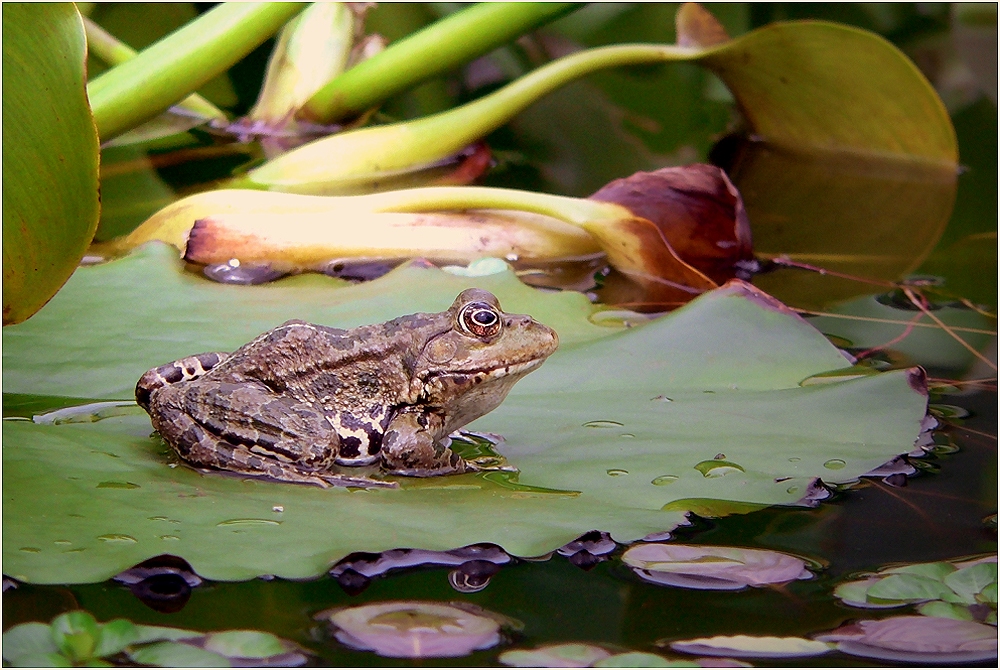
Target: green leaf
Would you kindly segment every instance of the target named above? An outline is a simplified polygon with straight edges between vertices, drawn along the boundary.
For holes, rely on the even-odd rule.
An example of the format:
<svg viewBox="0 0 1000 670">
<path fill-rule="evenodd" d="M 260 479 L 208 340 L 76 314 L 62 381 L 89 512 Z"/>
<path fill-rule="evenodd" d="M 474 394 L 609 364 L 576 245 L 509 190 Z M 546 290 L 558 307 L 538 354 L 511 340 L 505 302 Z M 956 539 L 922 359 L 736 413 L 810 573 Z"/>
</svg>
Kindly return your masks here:
<svg viewBox="0 0 1000 670">
<path fill-rule="evenodd" d="M 917 611 L 924 616 L 973 621 L 974 618 L 965 605 L 939 601 L 932 601 L 923 603 L 917 607 Z"/>
<path fill-rule="evenodd" d="M 3 324 L 18 323 L 30 317 L 55 294 L 76 268 L 96 229 L 99 209 L 98 188 L 98 141 L 84 89 L 86 45 L 81 17 L 72 4 L 12 3 L 3 5 L 3 123 L 5 134 L 3 157 Z"/>
<path fill-rule="evenodd" d="M 869 587 L 867 594 L 869 599 L 878 602 L 916 602 L 934 600 L 940 600 L 953 595 L 947 587 L 939 581 L 917 575 L 905 574 L 893 574 L 881 580 Z"/>
<path fill-rule="evenodd" d="M 4 569 L 18 580 L 53 583 L 101 581 L 151 556 L 168 553 L 185 558 L 203 578 L 237 580 L 268 573 L 290 578 L 315 577 L 349 552 L 411 547 L 440 550 L 491 541 L 522 557 L 543 554 L 596 527 L 625 543 L 678 525 L 685 513 L 662 508 L 682 499 L 715 499 L 765 505 L 798 503 L 818 476 L 832 483 L 849 482 L 913 446 L 927 402 L 904 370 L 838 383 L 799 387 L 801 379 L 850 363 L 803 320 L 741 283 L 710 293 L 670 315 L 631 329 L 602 329 L 587 321 L 594 308 L 581 294 L 539 292 L 521 285 L 511 272 L 470 279 L 410 265 L 374 282 L 343 288 L 325 277 L 302 277 L 262 287 L 217 286 L 182 272 L 174 255 L 161 246 L 106 265 L 81 269 L 62 293 L 32 321 L 5 331 L 4 382 L 7 391 L 128 397 L 137 377 L 148 368 L 193 352 L 233 348 L 290 316 L 343 327 L 378 321 L 414 310 L 444 310 L 461 290 L 474 285 L 496 292 L 507 311 L 531 314 L 559 330 L 563 345 L 540 370 L 519 383 L 502 406 L 470 427 L 505 436 L 498 450 L 521 472 L 515 480 L 498 483 L 477 475 L 403 480 L 401 489 L 373 491 L 330 490 L 202 473 L 172 463 L 168 451 L 142 415 L 112 417 L 98 422 L 51 425 L 4 421 Z M 744 469 L 709 478 L 695 466 L 720 454 Z M 105 481 L 132 482 L 137 488 L 99 487 Z"/>
<path fill-rule="evenodd" d="M 580 643 L 563 643 L 542 646 L 532 649 L 514 649 L 503 652 L 498 660 L 505 665 L 516 667 L 588 667 L 611 655 L 608 651 L 595 645 Z"/>
<path fill-rule="evenodd" d="M 126 619 L 117 619 L 107 622 L 100 626 L 99 641 L 93 653 L 93 657 L 106 657 L 117 653 L 123 650 L 128 646 L 139 641 L 140 637 L 139 631 L 133 623 Z"/>
<path fill-rule="evenodd" d="M 670 660 L 659 655 L 646 652 L 627 652 L 609 656 L 594 663 L 592 667 L 611 667 L 628 668 L 651 667 L 702 667 L 694 661 Z"/>
<path fill-rule="evenodd" d="M 941 562 L 913 564 L 890 568 L 880 571 L 880 574 L 910 574 L 925 577 L 939 581 L 943 581 L 946 576 L 956 571 L 955 565 L 945 561 L 939 561 Z"/>
<path fill-rule="evenodd" d="M 137 664 L 167 667 L 230 667 L 229 661 L 221 655 L 181 642 L 168 641 L 156 643 L 144 646 L 129 652 L 129 658 Z"/>
<path fill-rule="evenodd" d="M 203 633 L 196 631 L 167 627 L 144 625 L 135 625 L 137 638 L 132 644 L 141 644 L 149 642 L 162 641 L 175 641 L 199 637 L 203 636 Z"/>
<path fill-rule="evenodd" d="M 286 649 L 279 638 L 267 632 L 251 630 L 231 630 L 211 634 L 207 636 L 203 646 L 207 650 L 229 658 L 265 658 L 285 653 Z"/>
<path fill-rule="evenodd" d="M 25 658 L 58 653 L 58 648 L 53 639 L 52 630 L 48 624 L 33 622 L 17 625 L 4 632 L 2 639 L 3 659 L 17 666 L 28 666 L 34 663 L 24 662 Z"/>
<path fill-rule="evenodd" d="M 14 667 L 73 667 L 73 663 L 70 659 L 63 655 L 58 653 L 38 653 L 19 656 L 10 663 Z"/>
<path fill-rule="evenodd" d="M 977 602 L 977 596 L 990 585 L 996 587 L 998 579 L 997 562 L 987 562 L 963 568 L 950 574 L 944 579 L 944 583 L 962 598 L 963 602 L 970 604 Z"/>
<path fill-rule="evenodd" d="M 78 610 L 66 613 L 55 618 L 51 623 L 51 628 L 54 641 L 61 652 L 75 662 L 83 661 L 93 657 L 100 637 L 100 626 L 90 613 Z"/>
</svg>

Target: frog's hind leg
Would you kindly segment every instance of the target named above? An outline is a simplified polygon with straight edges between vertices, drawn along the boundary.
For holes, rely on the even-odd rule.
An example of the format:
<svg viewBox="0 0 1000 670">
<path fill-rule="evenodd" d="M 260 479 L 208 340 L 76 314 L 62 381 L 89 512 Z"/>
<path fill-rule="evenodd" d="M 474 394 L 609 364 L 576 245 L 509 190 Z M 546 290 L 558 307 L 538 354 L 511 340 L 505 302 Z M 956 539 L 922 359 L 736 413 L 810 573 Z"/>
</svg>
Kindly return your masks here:
<svg viewBox="0 0 1000 670">
<path fill-rule="evenodd" d="M 190 356 L 149 370 L 141 377 L 136 386 L 135 393 L 137 404 L 148 412 L 151 395 L 156 390 L 168 385 L 199 378 L 231 355 L 225 352 L 211 352 Z"/>
</svg>

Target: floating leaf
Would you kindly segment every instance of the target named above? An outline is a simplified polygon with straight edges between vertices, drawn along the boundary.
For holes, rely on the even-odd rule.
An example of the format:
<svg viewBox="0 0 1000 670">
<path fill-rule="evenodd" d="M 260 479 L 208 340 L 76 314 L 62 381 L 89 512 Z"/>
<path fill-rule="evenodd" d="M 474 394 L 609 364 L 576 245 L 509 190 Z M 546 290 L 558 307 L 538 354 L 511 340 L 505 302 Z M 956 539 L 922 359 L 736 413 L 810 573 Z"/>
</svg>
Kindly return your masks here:
<svg viewBox="0 0 1000 670">
<path fill-rule="evenodd" d="M 837 643 L 837 649 L 847 654 L 883 660 L 934 665 L 969 663 L 989 660 L 997 658 L 997 628 L 975 622 L 935 617 L 915 616 L 899 616 L 880 620 L 864 620 L 844 626 L 830 633 L 816 636 L 817 640 Z"/>
<path fill-rule="evenodd" d="M 295 578 L 316 576 L 353 551 L 379 552 L 400 547 L 445 550 L 488 541 L 520 556 L 542 555 L 598 528 L 622 544 L 677 526 L 690 508 L 677 501 L 714 499 L 758 506 L 810 500 L 815 481 L 850 482 L 898 454 L 910 451 L 926 409 L 921 378 L 903 370 L 839 383 L 800 387 L 801 379 L 850 363 L 812 327 L 766 296 L 739 282 L 713 292 L 670 315 L 626 330 L 596 327 L 587 320 L 594 308 L 581 294 L 547 294 L 526 288 L 509 272 L 471 279 L 417 266 L 402 267 L 378 281 L 342 288 L 326 277 L 300 277 L 260 287 L 217 286 L 179 271 L 176 256 L 162 246 L 101 266 L 81 268 L 64 290 L 32 320 L 4 331 L 4 387 L 7 392 L 130 397 L 136 379 L 148 368 L 195 352 L 231 349 L 291 317 L 349 328 L 416 311 L 442 311 L 460 290 L 474 285 L 495 292 L 507 311 L 531 314 L 558 330 L 563 345 L 540 370 L 521 381 L 501 407 L 474 424 L 474 429 L 504 435 L 498 451 L 521 472 L 500 481 L 475 475 L 403 481 L 400 490 L 355 492 L 240 479 L 171 465 L 169 453 L 141 414 L 54 426 L 4 421 L 4 560 L 8 574 L 26 581 L 58 583 L 104 580 L 152 556 L 168 553 L 184 558 L 203 578 L 239 580 L 266 574 Z M 742 467 L 720 477 L 706 477 L 695 466 L 720 454 Z M 106 481 L 132 482 L 140 488 L 98 488 Z M 845 462 L 837 471 L 824 466 L 833 457 Z"/>
<path fill-rule="evenodd" d="M 785 658 L 815 656 L 831 651 L 831 645 L 798 637 L 782 637 L 737 635 L 735 636 L 718 636 L 671 642 L 670 647 L 676 651 L 692 654 L 715 656 L 732 656 L 740 658 Z"/>
<path fill-rule="evenodd" d="M 33 665 L 44 666 L 52 666 L 56 656 L 62 657 L 53 639 L 52 630 L 48 624 L 32 622 L 15 626 L 4 632 L 2 640 L 3 656 L 4 661 L 16 667 L 29 667 Z M 66 659 L 65 666 L 71 665 L 70 660 Z"/>
<path fill-rule="evenodd" d="M 880 602 L 892 601 L 915 602 L 944 599 L 954 595 L 949 588 L 939 581 L 917 575 L 895 574 L 886 577 L 868 588 L 868 598 Z"/>
<path fill-rule="evenodd" d="M 18 323 L 30 317 L 55 294 L 76 268 L 96 230 L 99 210 L 98 185 L 98 141 L 85 90 L 86 42 L 81 18 L 74 5 L 67 3 L 13 3 L 3 5 L 4 38 L 3 43 L 3 118 L 5 133 L 3 160 L 3 324 Z"/>
<path fill-rule="evenodd" d="M 944 579 L 944 584 L 961 597 L 964 602 L 971 604 L 977 602 L 977 596 L 991 584 L 995 590 L 998 580 L 997 562 L 988 562 L 966 567 L 947 575 Z"/>
<path fill-rule="evenodd" d="M 601 660 L 610 657 L 611 653 L 599 646 L 581 643 L 566 643 L 541 646 L 533 649 L 513 649 L 501 653 L 498 660 L 505 665 L 516 667 L 588 667 Z"/>
<path fill-rule="evenodd" d="M 147 645 L 129 653 L 129 658 L 136 663 L 152 666 L 173 667 L 230 667 L 230 663 L 224 656 L 193 646 L 179 642 L 167 641 Z"/>
<path fill-rule="evenodd" d="M 465 656 L 476 650 L 494 646 L 500 642 L 500 624 L 495 617 L 474 606 L 466 605 L 460 608 L 449 604 L 417 601 L 396 601 L 358 606 L 321 614 L 316 617 L 328 619 L 334 628 L 337 639 L 351 648 L 373 651 L 379 655 L 397 658 L 432 658 Z"/>
<path fill-rule="evenodd" d="M 624 553 L 622 560 L 636 571 L 642 578 L 656 583 L 693 588 L 729 590 L 768 584 L 777 584 L 813 577 L 802 559 L 779 552 L 734 547 L 702 546 L 675 544 L 647 543 L 633 546 Z"/>
</svg>

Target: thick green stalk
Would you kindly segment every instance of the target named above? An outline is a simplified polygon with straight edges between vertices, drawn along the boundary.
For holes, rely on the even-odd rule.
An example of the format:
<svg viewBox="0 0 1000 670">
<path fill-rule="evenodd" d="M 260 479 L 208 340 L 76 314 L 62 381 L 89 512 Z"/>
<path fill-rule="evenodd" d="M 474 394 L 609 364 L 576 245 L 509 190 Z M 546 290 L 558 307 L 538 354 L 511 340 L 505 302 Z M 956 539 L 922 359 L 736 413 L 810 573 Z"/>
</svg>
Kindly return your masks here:
<svg viewBox="0 0 1000 670">
<path fill-rule="evenodd" d="M 119 65 L 136 57 L 138 53 L 128 45 L 122 42 L 87 17 L 83 17 L 89 51 L 104 63 L 112 66 Z M 191 94 L 176 105 L 184 108 L 196 116 L 212 119 L 227 120 L 226 114 L 210 102 L 198 94 Z"/>
<path fill-rule="evenodd" d="M 102 141 L 106 141 L 150 119 L 196 90 L 206 82 L 227 69 L 279 30 L 284 23 L 304 7 L 306 3 L 231 3 L 217 6 L 144 50 L 134 58 L 102 74 L 88 84 L 88 91 L 96 125 Z"/>
<path fill-rule="evenodd" d="M 434 76 L 453 69 L 506 43 L 529 30 L 546 23 L 578 7 L 579 3 L 492 3 L 484 2 L 454 13 L 407 37 L 392 44 L 383 52 L 355 66 L 324 86 L 304 105 L 300 117 L 317 122 L 330 123 L 358 115 L 388 98 Z"/>
<path fill-rule="evenodd" d="M 229 186 L 239 188 L 263 188 L 308 193 L 332 193 L 371 189 L 388 176 L 414 170 L 447 158 L 501 126 L 523 109 L 545 94 L 569 82 L 595 71 L 611 67 L 691 59 L 702 50 L 666 45 L 635 44 L 604 47 L 578 52 L 552 62 L 522 77 L 494 93 L 457 108 L 417 120 L 350 131 L 312 142 L 264 164 Z"/>
</svg>

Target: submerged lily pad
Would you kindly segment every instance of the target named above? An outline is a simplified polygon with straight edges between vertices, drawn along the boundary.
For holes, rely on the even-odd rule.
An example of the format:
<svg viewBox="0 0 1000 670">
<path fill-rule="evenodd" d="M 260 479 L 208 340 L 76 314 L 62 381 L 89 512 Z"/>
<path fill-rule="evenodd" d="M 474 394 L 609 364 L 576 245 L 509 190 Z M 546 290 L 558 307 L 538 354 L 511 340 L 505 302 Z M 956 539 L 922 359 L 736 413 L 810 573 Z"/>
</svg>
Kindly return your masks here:
<svg viewBox="0 0 1000 670">
<path fill-rule="evenodd" d="M 803 559 L 780 552 L 736 547 L 649 543 L 635 545 L 623 554 L 622 559 L 644 580 L 659 584 L 706 590 L 738 590 L 746 587 L 785 583 L 800 579 L 810 579 L 812 575 Z"/>
<path fill-rule="evenodd" d="M 752 287 L 738 282 L 704 296 L 679 311 L 628 330 L 603 329 L 587 321 L 594 308 L 580 294 L 545 294 L 522 286 L 510 272 L 468 279 L 428 268 L 407 266 L 369 284 L 340 288 L 334 280 L 302 277 L 266 287 L 218 286 L 182 273 L 165 248 L 152 249 L 109 265 L 80 269 L 56 298 L 27 323 L 4 329 L 4 389 L 8 392 L 126 398 L 139 375 L 150 367 L 193 352 L 229 349 L 291 316 L 344 327 L 419 310 L 442 310 L 465 288 L 476 285 L 496 292 L 507 311 L 529 313 L 558 330 L 564 345 L 537 371 L 518 384 L 503 405 L 471 427 L 505 436 L 498 450 L 519 472 L 403 480 L 400 490 L 330 490 L 198 472 L 175 463 L 142 414 L 60 425 L 4 420 L 4 560 L 7 573 L 24 581 L 54 583 L 102 581 L 150 557 L 167 553 L 184 558 L 200 576 L 234 581 L 268 574 L 291 578 L 315 577 L 353 551 L 378 552 L 401 547 L 439 550 L 490 542 L 517 556 L 541 556 L 597 528 L 622 544 L 676 527 L 692 507 L 713 499 L 739 505 L 795 504 L 809 497 L 817 478 L 833 483 L 849 483 L 894 456 L 911 450 L 926 409 L 921 379 L 904 370 L 803 388 L 800 380 L 850 363 L 811 326 Z M 698 465 L 720 456 L 740 467 L 709 477 Z M 108 481 L 132 483 L 134 487 L 99 486 Z"/>
<path fill-rule="evenodd" d="M 865 620 L 844 626 L 830 633 L 816 636 L 817 640 L 837 643 L 838 650 L 851 655 L 890 661 L 935 665 L 973 663 L 997 658 L 997 628 L 976 622 L 924 616 L 899 616 L 880 620 Z"/>
</svg>

